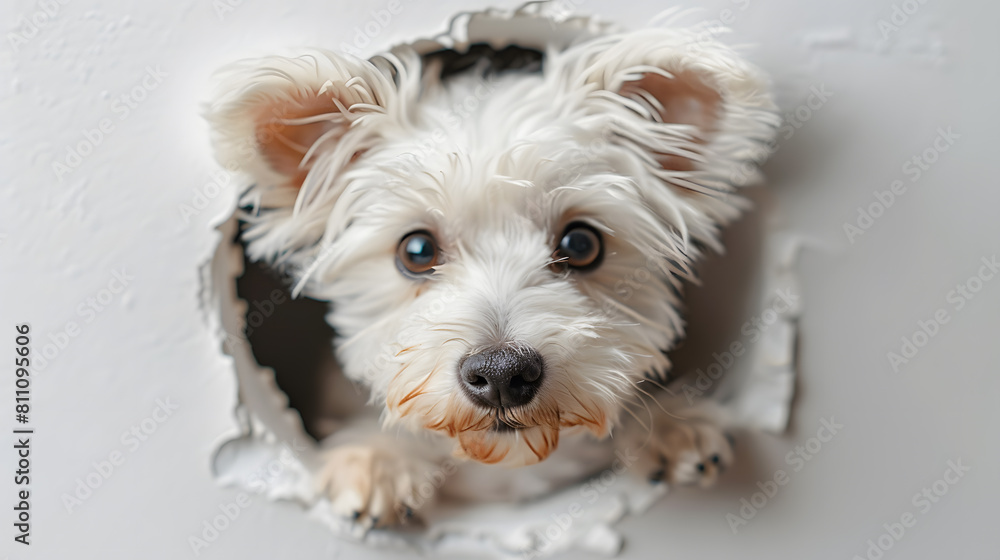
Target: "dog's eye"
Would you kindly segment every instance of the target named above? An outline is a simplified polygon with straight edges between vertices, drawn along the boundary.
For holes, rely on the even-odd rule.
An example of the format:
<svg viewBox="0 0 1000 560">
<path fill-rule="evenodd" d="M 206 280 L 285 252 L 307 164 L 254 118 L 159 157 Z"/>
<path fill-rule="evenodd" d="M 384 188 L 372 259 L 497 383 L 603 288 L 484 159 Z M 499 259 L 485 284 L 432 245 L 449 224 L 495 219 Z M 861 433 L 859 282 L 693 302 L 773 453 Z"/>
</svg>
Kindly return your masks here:
<svg viewBox="0 0 1000 560">
<path fill-rule="evenodd" d="M 431 234 L 425 231 L 417 231 L 406 235 L 401 241 L 397 250 L 396 262 L 402 272 L 412 274 L 424 274 L 433 272 L 433 267 L 438 264 L 439 250 Z"/>
<path fill-rule="evenodd" d="M 595 268 L 599 265 L 603 255 L 602 239 L 600 233 L 592 227 L 584 223 L 574 222 L 567 227 L 559 243 L 554 256 L 555 263 L 552 265 L 558 270 L 565 270 L 567 267 L 580 270 L 587 270 Z"/>
</svg>

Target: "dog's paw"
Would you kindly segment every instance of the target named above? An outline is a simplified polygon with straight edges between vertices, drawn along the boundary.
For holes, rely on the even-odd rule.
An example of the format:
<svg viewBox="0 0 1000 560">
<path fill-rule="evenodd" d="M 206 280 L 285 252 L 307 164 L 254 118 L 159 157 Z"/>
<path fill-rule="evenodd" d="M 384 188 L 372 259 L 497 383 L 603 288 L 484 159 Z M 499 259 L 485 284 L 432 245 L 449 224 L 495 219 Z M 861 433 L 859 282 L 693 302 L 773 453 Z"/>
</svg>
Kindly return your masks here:
<svg viewBox="0 0 1000 560">
<path fill-rule="evenodd" d="M 329 499 L 334 512 L 367 528 L 395 526 L 412 522 L 416 509 L 427 502 L 426 498 L 418 494 L 417 483 L 420 462 L 410 460 L 395 452 L 368 445 L 341 445 L 324 453 L 324 465 L 317 478 L 321 490 Z"/>
<path fill-rule="evenodd" d="M 648 478 L 653 482 L 665 481 L 670 484 L 695 485 L 705 488 L 712 486 L 721 474 L 733 462 L 732 438 L 709 421 L 692 419 L 684 421 L 677 420 L 664 423 L 656 428 L 646 449 L 650 466 Z"/>
</svg>

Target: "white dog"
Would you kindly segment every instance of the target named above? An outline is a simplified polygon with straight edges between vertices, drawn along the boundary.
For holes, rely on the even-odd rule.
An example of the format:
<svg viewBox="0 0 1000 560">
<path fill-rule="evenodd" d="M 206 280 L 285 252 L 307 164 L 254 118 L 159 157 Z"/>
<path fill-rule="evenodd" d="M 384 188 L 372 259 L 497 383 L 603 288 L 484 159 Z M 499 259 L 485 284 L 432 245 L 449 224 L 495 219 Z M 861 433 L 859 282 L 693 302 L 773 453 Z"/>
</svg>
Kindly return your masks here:
<svg viewBox="0 0 1000 560">
<path fill-rule="evenodd" d="M 320 50 L 239 62 L 221 72 L 218 92 L 207 113 L 219 162 L 248 174 L 252 206 L 243 235 L 250 258 L 282 268 L 296 280 L 296 291 L 330 302 L 337 355 L 346 376 L 369 387 L 385 433 L 334 442 L 321 480 L 335 510 L 371 526 L 399 523 L 426 501 L 416 488 L 449 455 L 491 465 L 494 486 L 511 495 L 531 495 L 543 487 L 525 488 L 510 476 L 538 462 L 563 462 L 547 472 L 584 473 L 564 449 L 611 437 L 621 457 L 637 453 L 633 473 L 656 480 L 709 485 L 732 459 L 731 445 L 715 425 L 675 409 L 671 415 L 644 396 L 671 366 L 665 353 L 682 334 L 681 289 L 703 247 L 718 249 L 718 228 L 737 217 L 746 204 L 733 189 L 754 180 L 777 123 L 765 78 L 733 51 L 694 30 L 649 30 L 596 36 L 562 49 L 487 48 L 421 54 L 406 46 L 367 60 Z"/>
</svg>

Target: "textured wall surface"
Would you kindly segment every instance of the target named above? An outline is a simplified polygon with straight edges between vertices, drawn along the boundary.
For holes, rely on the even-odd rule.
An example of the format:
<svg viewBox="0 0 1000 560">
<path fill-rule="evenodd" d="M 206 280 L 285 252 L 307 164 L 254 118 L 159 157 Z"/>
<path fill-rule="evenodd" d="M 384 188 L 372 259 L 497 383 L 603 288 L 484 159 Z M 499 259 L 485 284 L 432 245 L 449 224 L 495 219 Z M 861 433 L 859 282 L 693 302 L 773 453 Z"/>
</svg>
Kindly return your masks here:
<svg viewBox="0 0 1000 560">
<path fill-rule="evenodd" d="M 15 558 L 182 558 L 195 556 L 188 540 L 223 510 L 239 514 L 198 555 L 208 558 L 369 558 L 303 517 L 298 507 L 218 487 L 210 471 L 210 453 L 235 432 L 235 377 L 199 304 L 202 267 L 220 239 L 210 226 L 231 208 L 235 185 L 211 162 L 205 123 L 198 117 L 211 70 L 234 59 L 302 45 L 366 51 L 441 29 L 451 13 L 472 7 L 468 2 L 407 0 L 356 2 L 232 0 L 159 2 L 8 0 L 0 6 L 5 42 L 0 48 L 0 306 L 0 434 L 0 554 Z M 997 553 L 996 498 L 1000 497 L 996 345 L 1000 331 L 1000 273 L 987 265 L 1000 250 L 1000 191 L 995 177 L 1000 4 L 969 0 L 848 0 L 837 2 L 778 0 L 682 0 L 675 5 L 704 9 L 690 20 L 718 20 L 735 30 L 726 41 L 755 46 L 748 56 L 771 73 L 789 126 L 766 173 L 789 226 L 811 240 L 799 263 L 802 291 L 799 397 L 787 436 L 754 438 L 740 448 L 741 467 L 711 492 L 674 491 L 645 516 L 625 521 L 626 558 L 988 558 Z M 15 496 L 14 325 L 30 323 L 36 360 L 31 378 L 31 546 L 14 543 Z M 638 27 L 666 6 L 660 3 L 565 0 L 563 5 Z M 823 422 L 843 425 L 833 436 Z"/>
</svg>

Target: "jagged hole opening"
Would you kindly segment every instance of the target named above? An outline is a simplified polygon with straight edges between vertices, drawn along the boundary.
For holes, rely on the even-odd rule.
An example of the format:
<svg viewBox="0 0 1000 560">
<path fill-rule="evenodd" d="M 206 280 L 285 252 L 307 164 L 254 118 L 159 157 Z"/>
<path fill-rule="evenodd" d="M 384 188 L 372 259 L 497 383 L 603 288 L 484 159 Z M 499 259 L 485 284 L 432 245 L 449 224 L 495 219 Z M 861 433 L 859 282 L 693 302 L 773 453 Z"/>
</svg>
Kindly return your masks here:
<svg viewBox="0 0 1000 560">
<path fill-rule="evenodd" d="M 250 261 L 237 232 L 239 212 L 219 228 L 236 245 L 222 244 L 213 263 L 216 291 L 221 295 L 222 326 L 226 330 L 226 352 L 232 357 L 239 385 L 240 405 L 235 410 L 240 432 L 220 446 L 212 460 L 217 479 L 225 484 L 239 484 L 244 490 L 260 491 L 264 480 L 268 499 L 289 499 L 309 508 L 309 514 L 327 524 L 340 536 L 355 537 L 352 526 L 344 529 L 330 508 L 314 500 L 323 496 L 314 484 L 318 470 L 323 465 L 322 446 L 299 446 L 303 432 L 317 442 L 326 439 L 348 420 L 361 414 L 368 400 L 368 391 L 343 377 L 334 352 L 335 331 L 324 320 L 330 309 L 329 303 L 291 295 L 292 279 L 261 263 Z M 699 388 L 697 374 L 716 360 L 714 354 L 743 339 L 741 327 L 748 317 L 760 311 L 755 295 L 763 241 L 765 238 L 763 217 L 767 212 L 753 212 L 725 230 L 724 241 L 730 256 L 714 255 L 709 251 L 699 268 L 702 285 L 686 288 L 684 311 L 688 336 L 669 352 L 674 365 L 670 377 L 672 384 L 686 381 Z M 453 74 L 482 70 L 477 65 L 484 56 L 496 71 L 533 71 L 543 62 L 541 53 L 606 29 L 592 22 L 583 26 L 578 20 L 556 22 L 530 14 L 514 17 L 481 14 L 454 28 L 469 27 L 458 34 L 467 40 L 418 40 L 421 54 L 429 58 L 437 58 L 442 80 Z M 470 528 L 461 526 L 466 506 L 451 505 L 440 514 L 449 524 L 430 527 L 434 529 L 427 538 L 413 534 L 402 535 L 407 541 L 433 551 L 444 535 L 470 536 L 485 546 L 503 547 L 499 534 L 518 527 L 534 514 L 545 511 L 541 527 L 547 527 L 551 505 L 544 500 L 518 505 L 517 510 L 489 512 L 490 524 Z M 768 195 L 753 189 L 744 192 L 760 209 L 769 210 Z M 602 498 L 609 510 L 624 511 L 622 503 Z M 301 417 L 301 432 L 297 421 L 286 409 L 285 399 L 276 394 L 275 387 L 287 397 L 287 409 Z M 718 391 L 721 379 L 715 379 L 705 395 Z M 289 448 L 298 461 L 283 461 Z M 499 39 L 506 36 L 513 42 L 509 46 Z M 405 541 L 378 540 L 385 545 Z M 273 371 L 274 385 L 269 373 L 256 365 Z"/>
</svg>

